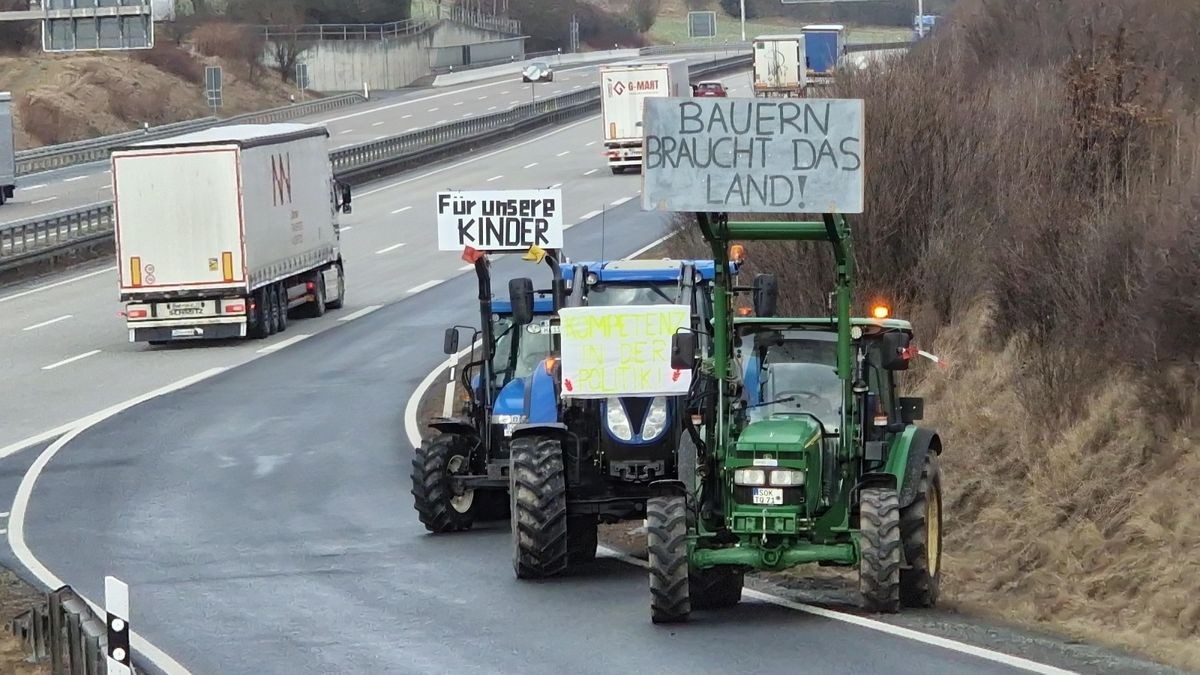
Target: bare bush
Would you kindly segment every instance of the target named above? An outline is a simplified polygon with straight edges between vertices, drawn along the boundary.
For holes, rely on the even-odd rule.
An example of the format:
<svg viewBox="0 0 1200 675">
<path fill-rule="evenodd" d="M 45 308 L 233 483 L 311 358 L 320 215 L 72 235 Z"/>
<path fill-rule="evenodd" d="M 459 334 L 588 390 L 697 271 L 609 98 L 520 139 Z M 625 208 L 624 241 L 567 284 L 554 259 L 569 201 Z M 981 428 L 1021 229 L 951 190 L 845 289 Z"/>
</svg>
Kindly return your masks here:
<svg viewBox="0 0 1200 675">
<path fill-rule="evenodd" d="M 200 53 L 206 56 L 219 57 L 237 65 L 249 82 L 256 83 L 263 72 L 263 58 L 266 51 L 266 44 L 261 34 L 246 26 L 224 22 L 210 21 L 195 28 L 190 35 L 190 39 Z"/>
<path fill-rule="evenodd" d="M 653 26 L 657 19 L 662 6 L 662 0 L 633 0 L 631 7 L 633 18 L 639 32 L 644 33 L 648 32 Z"/>
<path fill-rule="evenodd" d="M 174 75 L 191 84 L 202 84 L 204 77 L 204 68 L 193 56 L 174 44 L 166 42 L 157 42 L 151 50 L 140 50 L 134 53 L 136 59 L 153 66 L 164 72 Z"/>
<path fill-rule="evenodd" d="M 17 102 L 17 112 L 27 133 L 42 145 L 48 145 L 60 143 L 70 140 L 67 136 L 62 111 L 45 99 L 31 94 L 24 94 Z"/>
</svg>

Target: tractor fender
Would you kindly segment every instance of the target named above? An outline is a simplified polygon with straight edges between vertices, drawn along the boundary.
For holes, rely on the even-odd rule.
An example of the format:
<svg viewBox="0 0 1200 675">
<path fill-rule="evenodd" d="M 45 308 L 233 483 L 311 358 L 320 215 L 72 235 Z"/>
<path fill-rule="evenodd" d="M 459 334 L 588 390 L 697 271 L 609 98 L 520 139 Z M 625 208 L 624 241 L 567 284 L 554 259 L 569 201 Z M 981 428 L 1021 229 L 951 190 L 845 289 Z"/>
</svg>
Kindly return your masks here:
<svg viewBox="0 0 1200 675">
<path fill-rule="evenodd" d="M 662 480 L 652 481 L 649 485 L 649 490 L 652 497 L 682 496 L 687 497 L 687 490 L 686 485 L 683 481 L 675 479 L 664 479 Z"/>
<path fill-rule="evenodd" d="M 429 427 L 442 433 L 459 435 L 475 440 L 479 440 L 479 433 L 471 422 L 463 419 L 445 418 L 436 418 L 428 424 Z"/>
<path fill-rule="evenodd" d="M 562 439 L 566 437 L 568 433 L 566 425 L 561 423 L 531 423 L 516 425 L 511 436 L 513 439 L 530 436 L 548 436 Z"/>
<path fill-rule="evenodd" d="M 898 482 L 900 507 L 905 507 L 913 502 L 927 455 L 932 450 L 937 456 L 941 454 L 941 439 L 933 429 L 910 427 L 893 441 L 885 471 L 895 476 Z"/>
</svg>

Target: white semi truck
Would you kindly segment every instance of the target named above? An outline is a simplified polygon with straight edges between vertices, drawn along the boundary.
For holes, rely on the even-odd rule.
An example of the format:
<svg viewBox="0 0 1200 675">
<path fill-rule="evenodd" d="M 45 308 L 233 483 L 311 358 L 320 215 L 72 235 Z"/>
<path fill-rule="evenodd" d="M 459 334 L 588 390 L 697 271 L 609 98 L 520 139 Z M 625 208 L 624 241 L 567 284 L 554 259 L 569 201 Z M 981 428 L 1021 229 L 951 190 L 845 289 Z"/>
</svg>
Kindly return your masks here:
<svg viewBox="0 0 1200 675">
<path fill-rule="evenodd" d="M 329 156 L 327 128 L 300 124 L 231 125 L 116 149 L 111 155 L 119 284 L 130 341 L 157 343 L 181 340 L 253 337 L 262 339 L 287 328 L 290 313 L 314 316 L 342 306 L 346 295 L 338 216 L 351 211 L 350 188 L 335 181 Z"/>
<path fill-rule="evenodd" d="M 613 174 L 621 173 L 627 168 L 641 168 L 643 158 L 643 100 L 649 97 L 690 97 L 692 93 L 689 81 L 689 72 L 686 60 L 678 59 L 651 63 L 631 63 L 602 66 L 600 70 L 602 101 L 603 134 L 606 157 Z"/>
<path fill-rule="evenodd" d="M 802 33 L 791 35 L 765 35 L 754 38 L 753 44 L 754 64 L 753 69 L 754 75 L 753 90 L 756 97 L 804 97 L 807 81 L 807 73 L 805 43 L 805 37 Z"/>
<path fill-rule="evenodd" d="M 0 92 L 0 206 L 13 197 L 16 183 L 15 144 L 12 110 L 11 94 L 7 92 Z"/>
</svg>

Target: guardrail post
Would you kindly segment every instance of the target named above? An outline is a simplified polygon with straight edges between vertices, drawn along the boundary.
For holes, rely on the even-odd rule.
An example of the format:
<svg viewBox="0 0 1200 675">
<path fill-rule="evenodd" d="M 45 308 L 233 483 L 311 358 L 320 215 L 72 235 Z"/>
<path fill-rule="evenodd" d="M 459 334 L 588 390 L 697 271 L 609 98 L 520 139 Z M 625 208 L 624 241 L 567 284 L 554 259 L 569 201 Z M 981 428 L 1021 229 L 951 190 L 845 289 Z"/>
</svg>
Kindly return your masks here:
<svg viewBox="0 0 1200 675">
<path fill-rule="evenodd" d="M 48 594 L 48 610 L 50 621 L 50 629 L 48 643 L 51 655 L 51 669 L 52 675 L 64 675 L 65 671 L 64 667 L 63 640 L 65 631 L 63 607 L 59 591 L 55 591 Z"/>
<path fill-rule="evenodd" d="M 81 618 L 79 614 L 72 612 L 67 618 L 68 635 L 69 675 L 85 675 L 83 670 L 82 633 Z"/>
</svg>

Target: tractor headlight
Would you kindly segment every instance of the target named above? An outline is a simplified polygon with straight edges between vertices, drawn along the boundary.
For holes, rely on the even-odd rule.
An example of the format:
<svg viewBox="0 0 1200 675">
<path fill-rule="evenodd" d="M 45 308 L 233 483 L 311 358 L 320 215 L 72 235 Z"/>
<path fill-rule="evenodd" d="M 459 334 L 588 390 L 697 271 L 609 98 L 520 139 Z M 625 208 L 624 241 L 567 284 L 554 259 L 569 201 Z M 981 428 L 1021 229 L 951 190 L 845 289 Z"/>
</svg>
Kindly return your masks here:
<svg viewBox="0 0 1200 675">
<path fill-rule="evenodd" d="M 607 412 L 606 417 L 608 429 L 613 436 L 622 441 L 630 441 L 633 437 L 632 428 L 629 419 L 619 398 L 615 397 L 609 397 L 606 403 Z"/>
<path fill-rule="evenodd" d="M 762 469 L 736 469 L 734 473 L 734 483 L 738 485 L 753 486 L 761 486 L 766 484 L 766 472 Z"/>
<path fill-rule="evenodd" d="M 805 479 L 805 472 L 801 470 L 783 469 L 775 469 L 770 472 L 770 485 L 778 487 L 787 487 L 800 486 L 804 485 Z"/>
<path fill-rule="evenodd" d="M 641 436 L 644 441 L 651 441 L 663 434 L 667 421 L 667 405 L 665 397 L 655 397 L 651 404 L 647 415 L 643 423 Z"/>
</svg>

